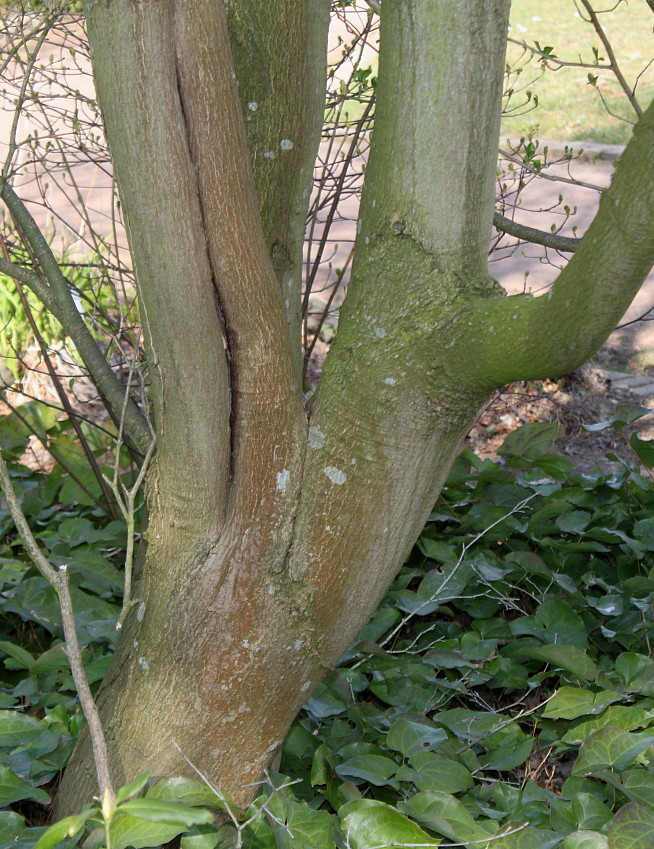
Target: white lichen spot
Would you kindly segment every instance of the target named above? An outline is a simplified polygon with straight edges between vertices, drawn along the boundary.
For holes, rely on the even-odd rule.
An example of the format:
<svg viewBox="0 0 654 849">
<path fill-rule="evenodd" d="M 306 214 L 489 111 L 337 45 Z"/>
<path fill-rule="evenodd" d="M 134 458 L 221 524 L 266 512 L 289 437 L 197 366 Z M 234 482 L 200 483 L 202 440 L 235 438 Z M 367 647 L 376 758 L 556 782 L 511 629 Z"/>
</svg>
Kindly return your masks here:
<svg viewBox="0 0 654 849">
<path fill-rule="evenodd" d="M 387 385 L 394 385 L 397 383 L 396 379 L 389 377 L 385 379 L 384 383 Z"/>
<path fill-rule="evenodd" d="M 285 468 L 282 472 L 278 472 L 276 476 L 276 487 L 278 491 L 285 492 L 290 478 L 290 471 Z"/>
<path fill-rule="evenodd" d="M 246 649 L 250 649 L 250 644 L 249 640 L 246 639 L 242 641 L 242 646 Z"/>
<path fill-rule="evenodd" d="M 137 650 L 139 645 L 138 641 L 136 640 L 133 641 L 133 646 L 134 650 Z"/>
<path fill-rule="evenodd" d="M 287 151 L 293 149 L 294 145 L 293 141 L 289 139 L 282 139 L 280 143 L 280 148 L 283 150 Z"/>
<path fill-rule="evenodd" d="M 275 159 L 276 155 L 274 151 L 270 150 L 263 153 L 263 157 L 271 160 Z"/>
<path fill-rule="evenodd" d="M 365 239 L 365 244 L 368 245 L 370 240 L 368 236 L 366 236 Z"/>
<path fill-rule="evenodd" d="M 325 443 L 325 435 L 321 432 L 319 428 L 313 426 L 309 428 L 308 435 L 308 443 L 311 448 L 315 449 L 319 449 L 323 447 Z"/>
<path fill-rule="evenodd" d="M 269 585 L 267 589 L 267 593 L 272 596 L 276 595 L 275 594 L 275 589 L 273 585 L 271 585 L 273 584 Z"/>
<path fill-rule="evenodd" d="M 145 658 L 145 657 L 142 656 L 138 658 L 138 662 L 141 667 L 144 671 L 148 671 L 150 667 L 149 668 L 149 664 Z"/>
<path fill-rule="evenodd" d="M 327 466 L 329 467 L 325 467 L 324 472 L 333 484 L 340 485 L 344 484 L 346 482 L 347 478 L 346 474 L 342 471 L 335 467 Z"/>
<path fill-rule="evenodd" d="M 325 529 L 327 532 L 331 532 L 331 527 L 330 525 L 326 525 Z"/>
<path fill-rule="evenodd" d="M 284 303 L 285 305 L 285 309 L 288 309 L 289 307 L 289 301 L 287 298 Z"/>
<path fill-rule="evenodd" d="M 305 692 L 309 689 L 310 685 L 310 682 L 308 681 L 303 684 L 302 684 L 300 688 L 301 692 Z"/>
<path fill-rule="evenodd" d="M 138 607 L 137 611 L 136 616 L 138 622 L 142 622 L 143 621 L 146 608 L 145 602 L 141 602 Z"/>
<path fill-rule="evenodd" d="M 375 208 L 376 204 L 376 199 L 373 199 L 372 202 L 372 208 Z"/>
<path fill-rule="evenodd" d="M 357 461 L 356 458 L 352 458 L 351 460 L 351 464 L 354 465 L 358 462 Z"/>
<path fill-rule="evenodd" d="M 362 220 L 360 217 L 357 222 L 357 233 L 360 233 L 362 228 Z"/>
<path fill-rule="evenodd" d="M 374 327 L 374 332 L 377 337 L 382 338 L 386 336 L 386 332 L 384 328 L 378 327 Z"/>
<path fill-rule="evenodd" d="M 253 101 L 248 103 L 248 109 L 253 112 L 256 112 L 258 108 L 258 103 Z"/>
<path fill-rule="evenodd" d="M 300 639 L 296 639 L 294 643 L 294 647 L 295 651 L 299 651 L 303 646 L 304 645 L 304 641 Z"/>
</svg>

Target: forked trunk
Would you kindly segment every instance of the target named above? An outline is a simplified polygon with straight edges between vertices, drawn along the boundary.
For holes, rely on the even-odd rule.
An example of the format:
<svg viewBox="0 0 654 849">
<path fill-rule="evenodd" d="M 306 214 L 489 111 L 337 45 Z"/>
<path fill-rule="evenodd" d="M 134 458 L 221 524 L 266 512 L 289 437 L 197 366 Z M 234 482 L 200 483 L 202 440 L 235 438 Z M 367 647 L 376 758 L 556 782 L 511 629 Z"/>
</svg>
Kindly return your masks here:
<svg viewBox="0 0 654 849">
<path fill-rule="evenodd" d="M 87 4 L 94 71 L 128 227 L 148 347 L 158 449 L 146 489 L 151 517 L 135 606 L 100 698 L 117 786 L 148 766 L 159 776 L 189 773 L 184 757 L 243 805 L 312 688 L 333 665 L 374 610 L 413 545 L 480 403 L 497 383 L 539 372 L 538 348 L 549 351 L 540 372 L 578 365 L 593 351 L 573 333 L 552 345 L 538 319 L 549 307 L 544 300 L 498 299 L 499 287 L 489 276 L 485 257 L 491 228 L 508 0 L 384 0 L 377 114 L 349 291 L 313 409 L 305 411 L 298 371 L 298 205 L 308 186 L 307 164 L 317 145 L 316 121 L 300 120 L 289 106 L 307 98 L 307 114 L 320 115 L 305 82 L 318 74 L 310 58 L 326 34 L 308 12 L 329 5 L 318 0 L 282 0 L 291 42 L 300 46 L 297 86 L 285 100 L 271 82 L 271 107 L 253 58 L 239 83 L 259 87 L 256 114 L 269 114 L 276 133 L 245 131 L 223 3 L 216 0 L 98 0 Z M 624 217 L 637 260 L 619 267 L 614 281 L 627 304 L 652 261 L 653 190 L 630 218 Z M 60 795 L 62 810 L 78 809 L 95 791 L 89 747 L 83 739 L 65 775 Z M 652 108 L 628 157 L 640 183 L 652 188 Z M 231 38 L 256 31 L 255 0 L 229 0 Z M 615 224 L 630 206 L 616 206 L 630 191 L 630 181 L 618 176 L 597 220 Z M 574 269 L 554 289 L 562 320 L 567 322 Z M 610 267 L 597 245 L 574 256 L 582 275 L 590 262 Z M 267 176 L 290 195 L 259 200 L 254 187 Z M 276 172 L 260 169 L 261 146 L 275 145 Z M 590 345 L 612 330 L 607 310 L 599 316 Z M 498 341 L 497 328 L 509 326 L 509 344 Z"/>
</svg>

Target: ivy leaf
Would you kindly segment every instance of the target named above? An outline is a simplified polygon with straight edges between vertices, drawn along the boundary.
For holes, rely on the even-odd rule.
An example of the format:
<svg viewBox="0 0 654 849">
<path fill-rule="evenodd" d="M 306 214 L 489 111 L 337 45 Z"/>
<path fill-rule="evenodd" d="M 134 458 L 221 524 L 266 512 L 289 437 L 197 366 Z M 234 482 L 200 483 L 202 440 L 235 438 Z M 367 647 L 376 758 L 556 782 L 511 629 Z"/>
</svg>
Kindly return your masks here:
<svg viewBox="0 0 654 849">
<path fill-rule="evenodd" d="M 474 780 L 470 772 L 466 767 L 452 759 L 440 756 L 430 752 L 420 752 L 410 758 L 410 766 L 400 767 L 396 775 L 396 780 L 410 780 L 418 790 L 438 791 L 453 794 L 471 789 L 474 785 Z M 403 770 L 406 771 L 407 777 L 403 778 Z"/>
<path fill-rule="evenodd" d="M 56 735 L 52 734 L 40 720 L 26 714 L 11 710 L 0 710 L 0 747 L 14 748 L 21 745 L 32 744 L 43 739 L 44 743 L 54 737 L 52 742 L 56 742 Z"/>
<path fill-rule="evenodd" d="M 389 783 L 389 779 L 394 776 L 398 768 L 396 763 L 390 758 L 380 755 L 372 755 L 368 754 L 352 757 L 337 766 L 335 771 L 339 776 L 347 778 L 360 778 L 376 786 L 383 786 Z"/>
<path fill-rule="evenodd" d="M 601 713 L 611 703 L 620 700 L 621 696 L 613 691 L 603 691 L 596 693 L 588 690 L 567 686 L 560 688 L 544 708 L 542 716 L 545 718 L 556 719 L 560 718 L 570 720 L 583 716 Z"/>
<path fill-rule="evenodd" d="M 580 723 L 573 729 L 565 733 L 562 739 L 565 743 L 580 744 L 589 737 L 591 733 L 605 726 L 610 726 L 628 731 L 648 726 L 654 716 L 654 710 L 641 709 L 634 706 L 615 705 L 610 707 L 598 718 Z"/>
<path fill-rule="evenodd" d="M 518 653 L 525 656 L 552 664 L 569 672 L 582 681 L 593 681 L 597 674 L 597 668 L 593 660 L 588 656 L 586 652 L 574 647 L 556 644 L 537 647 L 520 647 Z"/>
<path fill-rule="evenodd" d="M 611 726 L 607 726 L 592 733 L 580 748 L 579 755 L 572 770 L 572 775 L 590 775 L 610 767 L 621 770 L 632 764 L 638 755 L 654 743 L 654 736 L 642 733 L 638 734 L 629 732 Z"/>
<path fill-rule="evenodd" d="M 422 825 L 445 836 L 458 843 L 466 843 L 472 841 L 482 841 L 490 836 L 489 832 L 480 826 L 460 801 L 450 794 L 431 791 L 421 791 L 404 802 L 399 802 L 397 806 L 398 810 L 407 814 Z"/>
<path fill-rule="evenodd" d="M 112 849 L 149 849 L 149 847 L 157 847 L 168 842 L 185 830 L 185 826 L 174 825 L 158 822 L 146 821 L 140 818 L 123 813 L 117 813 L 113 819 L 110 831 Z"/>
<path fill-rule="evenodd" d="M 632 768 L 622 774 L 622 787 L 628 798 L 641 804 L 654 808 L 654 775 L 645 768 Z"/>
<path fill-rule="evenodd" d="M 151 822 L 165 823 L 171 825 L 178 825 L 187 828 L 197 824 L 209 824 L 213 822 L 213 814 L 206 809 L 189 807 L 178 803 L 149 798 L 129 800 L 118 807 L 118 811 Z"/>
<path fill-rule="evenodd" d="M 654 440 L 643 440 L 635 433 L 633 433 L 630 438 L 629 442 L 630 446 L 636 455 L 646 468 L 651 470 L 654 466 Z"/>
<path fill-rule="evenodd" d="M 88 819 L 98 812 L 98 808 L 94 806 L 86 809 L 82 814 L 67 817 L 50 826 L 35 844 L 34 849 L 55 849 L 65 838 L 77 836 L 83 829 Z"/>
<path fill-rule="evenodd" d="M 116 802 L 118 806 L 127 799 L 141 791 L 147 782 L 151 772 L 149 768 L 140 773 L 134 781 L 121 787 L 116 794 Z"/>
<path fill-rule="evenodd" d="M 572 799 L 571 806 L 578 828 L 589 830 L 597 830 L 601 829 L 612 819 L 613 815 L 612 811 L 606 806 L 595 795 L 588 793 L 578 793 Z"/>
<path fill-rule="evenodd" d="M 531 422 L 522 426 L 508 435 L 496 453 L 501 456 L 523 460 L 534 460 L 541 456 L 549 453 L 554 441 L 562 435 L 563 429 L 560 424 L 553 422 Z"/>
<path fill-rule="evenodd" d="M 274 836 L 276 849 L 301 849 L 334 845 L 334 834 L 331 816 L 325 811 L 316 811 L 305 802 L 297 800 L 290 790 L 284 790 L 269 797 L 266 803 L 266 810 Z"/>
<path fill-rule="evenodd" d="M 191 807 L 206 807 L 221 810 L 228 808 L 235 815 L 240 815 L 242 811 L 227 794 L 221 793 L 221 798 L 207 785 L 194 779 L 183 777 L 174 777 L 160 780 L 149 789 L 146 795 L 147 799 L 159 799 L 172 802 L 178 802 Z"/>
<path fill-rule="evenodd" d="M 545 832 L 529 826 L 522 822 L 509 822 L 489 840 L 484 849 L 549 849 L 560 844 L 560 835 Z"/>
<path fill-rule="evenodd" d="M 615 816 L 608 831 L 608 849 L 650 849 L 654 844 L 654 812 L 633 802 L 623 807 Z"/>
<path fill-rule="evenodd" d="M 359 809 L 347 814 L 342 821 L 342 828 L 348 842 L 352 849 L 367 849 L 372 846 L 383 846 L 393 849 L 409 844 L 424 844 L 438 846 L 441 841 L 431 837 L 417 825 L 391 806 L 371 800 L 363 800 L 369 802 L 364 806 L 356 802 L 350 805 L 360 805 Z"/>
<path fill-rule="evenodd" d="M 5 841 L 11 845 L 17 845 L 17 840 L 22 832 L 25 830 L 25 821 L 23 817 L 12 811 L 0 811 L 0 841 Z"/>
<path fill-rule="evenodd" d="M 0 807 L 4 807 L 14 802 L 26 799 L 32 799 L 42 804 L 49 804 L 51 800 L 49 795 L 44 791 L 34 787 L 19 777 L 8 766 L 0 765 Z"/>
<path fill-rule="evenodd" d="M 607 837 L 603 834 L 596 831 L 586 830 L 582 829 L 570 834 L 566 837 L 561 845 L 561 849 L 608 849 L 609 845 Z"/>
<path fill-rule="evenodd" d="M 219 830 L 214 825 L 203 825 L 196 826 L 181 838 L 180 845 L 180 849 L 215 849 L 221 837 Z M 233 844 L 224 842 L 220 844 L 226 847 Z M 223 828 L 229 828 L 228 825 Z"/>
<path fill-rule="evenodd" d="M 400 752 L 407 757 L 422 751 L 431 751 L 447 739 L 447 734 L 443 729 L 438 727 L 425 718 L 415 718 L 403 717 L 393 723 L 387 737 L 387 745 L 392 749 Z"/>
</svg>

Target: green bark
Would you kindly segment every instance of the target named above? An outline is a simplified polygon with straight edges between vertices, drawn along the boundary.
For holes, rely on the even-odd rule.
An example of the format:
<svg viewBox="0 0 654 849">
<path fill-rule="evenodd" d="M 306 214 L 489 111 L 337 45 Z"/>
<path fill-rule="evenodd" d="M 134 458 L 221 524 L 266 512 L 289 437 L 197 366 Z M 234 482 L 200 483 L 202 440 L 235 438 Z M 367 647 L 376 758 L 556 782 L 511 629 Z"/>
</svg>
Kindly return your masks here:
<svg viewBox="0 0 654 849">
<path fill-rule="evenodd" d="M 257 0 L 224 0 L 227 11 L 236 78 L 244 116 L 254 180 L 258 196 L 265 238 L 282 291 L 290 325 L 291 340 L 298 367 L 300 363 L 300 294 L 302 278 L 302 256 L 307 205 L 313 179 L 313 167 L 319 142 L 325 101 L 326 47 L 329 22 L 329 3 L 324 0 L 279 0 L 273 3 L 262 3 Z"/>
<path fill-rule="evenodd" d="M 88 19 L 98 86 L 127 217 L 155 377 L 157 461 L 149 487 L 148 549 L 137 593 L 141 602 L 128 621 L 101 698 L 117 785 L 150 764 L 158 775 L 190 771 L 172 741 L 206 776 L 244 804 L 298 708 L 371 614 L 404 559 L 431 508 L 472 418 L 490 388 L 509 372 L 527 327 L 516 318 L 505 347 L 495 344 L 488 316 L 535 308 L 499 295 L 485 262 L 491 225 L 508 0 L 384 0 L 377 115 L 348 298 L 310 417 L 302 409 L 282 287 L 271 255 L 271 208 L 284 218 L 285 233 L 298 232 L 291 201 L 303 181 L 300 159 L 283 208 L 261 190 L 257 153 L 273 136 L 246 129 L 234 83 L 221 1 L 96 0 Z M 228 3 L 242 99 L 280 104 L 265 80 L 276 80 L 248 4 Z M 553 302 L 569 310 L 577 269 L 588 269 L 609 220 L 621 224 L 604 201 L 590 249 L 581 244 Z M 79 807 L 89 793 L 89 740 L 82 742 L 64 778 L 61 807 Z M 642 235 L 633 242 L 634 260 L 623 258 L 608 233 L 616 257 L 604 257 L 627 287 L 651 255 Z M 641 128 L 612 196 L 627 204 L 633 156 L 652 156 Z M 303 43 L 303 18 L 283 15 L 312 8 L 288 3 L 280 14 L 291 43 Z M 545 331 L 534 325 L 540 336 L 526 364 L 536 360 Z M 275 139 L 285 125 L 271 105 Z M 275 26 L 274 6 L 266 3 L 264 19 Z M 651 197 L 633 214 L 651 216 Z M 299 87 L 292 117 L 301 125 Z M 581 296 L 590 301 L 590 284 L 582 279 Z M 244 60 L 252 38 L 251 70 Z"/>
<path fill-rule="evenodd" d="M 602 195 L 598 212 L 571 259 L 547 294 L 541 297 L 515 296 L 494 302 L 482 301 L 475 304 L 470 317 L 469 349 L 474 355 L 466 359 L 465 366 L 478 385 L 488 390 L 510 381 L 554 377 L 579 367 L 601 347 L 635 296 L 654 263 L 654 106 L 653 102 L 637 123 L 632 137 L 617 165 L 610 186 Z"/>
</svg>

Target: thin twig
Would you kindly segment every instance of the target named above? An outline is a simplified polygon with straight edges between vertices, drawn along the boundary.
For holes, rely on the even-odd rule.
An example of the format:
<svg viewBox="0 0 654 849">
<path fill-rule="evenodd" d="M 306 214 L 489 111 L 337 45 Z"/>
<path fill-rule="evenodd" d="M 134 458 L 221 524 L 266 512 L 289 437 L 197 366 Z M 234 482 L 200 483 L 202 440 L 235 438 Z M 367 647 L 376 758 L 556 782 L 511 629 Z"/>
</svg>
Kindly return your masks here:
<svg viewBox="0 0 654 849">
<path fill-rule="evenodd" d="M 597 14 L 588 0 L 580 0 L 586 11 L 589 17 L 589 21 L 600 39 L 609 59 L 611 69 L 638 118 L 642 117 L 643 111 L 633 91 L 627 82 L 619 66 L 610 41 L 607 36 Z"/>
<path fill-rule="evenodd" d="M 13 487 L 5 461 L 0 452 L 0 486 L 5 496 L 10 513 L 22 542 L 33 564 L 57 594 L 61 613 L 66 647 L 66 653 L 82 708 L 88 724 L 94 755 L 94 760 L 101 799 L 109 798 L 112 806 L 115 802 L 115 795 L 110 777 L 107 745 L 97 707 L 91 692 L 81 658 L 81 651 L 76 629 L 72 601 L 70 593 L 68 568 L 65 564 L 55 569 L 42 552 L 33 535 Z"/>
<path fill-rule="evenodd" d="M 471 540 L 463 545 L 459 558 L 444 580 L 440 587 L 426 600 L 414 610 L 407 614 L 386 638 L 379 645 L 383 647 L 393 640 L 398 633 L 404 628 L 409 621 L 423 609 L 438 600 L 443 591 L 453 578 L 460 568 L 468 551 L 482 538 L 490 531 L 511 516 L 520 511 L 539 494 L 534 493 L 514 506 L 511 510 L 483 529 Z"/>
<path fill-rule="evenodd" d="M 53 295 L 47 305 L 73 340 L 85 364 L 103 395 L 116 411 L 122 407 L 124 390 L 79 313 L 70 292 L 69 286 L 48 243 L 25 205 L 5 180 L 0 187 L 0 198 L 5 202 L 22 234 L 33 251 L 49 284 L 47 293 Z M 142 449 L 150 443 L 150 429 L 146 420 L 134 402 L 129 400 L 126 421 L 128 433 Z"/>
</svg>

